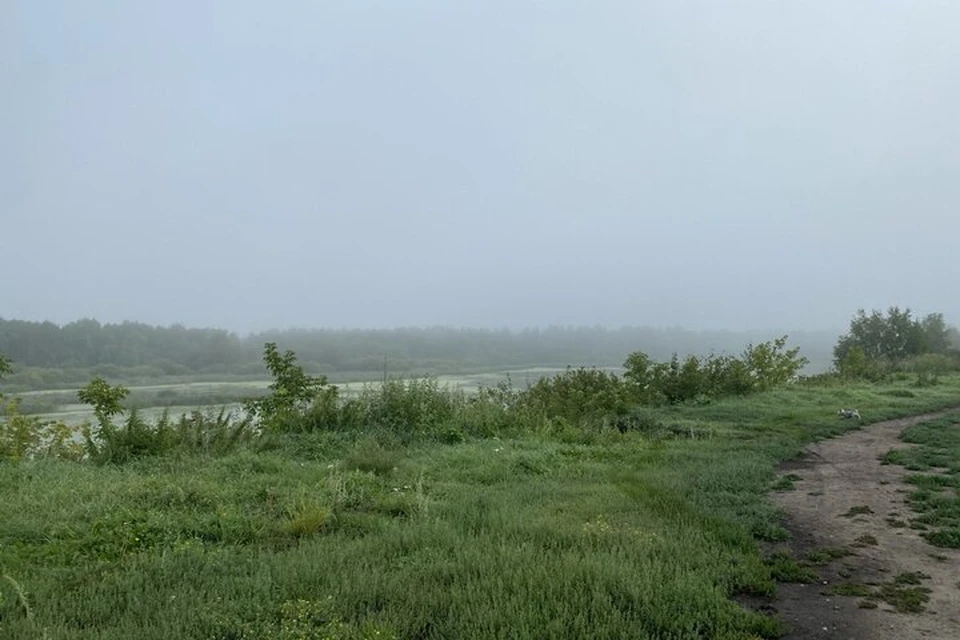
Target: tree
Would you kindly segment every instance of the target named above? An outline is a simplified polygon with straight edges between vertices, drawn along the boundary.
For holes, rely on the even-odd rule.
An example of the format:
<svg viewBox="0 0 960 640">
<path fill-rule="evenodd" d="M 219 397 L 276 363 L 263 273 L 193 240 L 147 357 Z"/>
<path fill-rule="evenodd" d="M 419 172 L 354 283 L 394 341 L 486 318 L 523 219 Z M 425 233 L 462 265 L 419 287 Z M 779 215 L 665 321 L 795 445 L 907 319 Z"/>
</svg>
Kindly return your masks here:
<svg viewBox="0 0 960 640">
<path fill-rule="evenodd" d="M 939 313 L 931 313 L 924 317 L 920 323 L 920 330 L 922 335 L 923 351 L 927 353 L 945 353 L 950 350 L 951 346 L 950 330 L 948 329 L 944 320 L 943 314 Z"/>
<path fill-rule="evenodd" d="M 867 359 L 873 361 L 900 362 L 909 357 L 931 352 L 931 348 L 942 349 L 945 329 L 940 314 L 930 314 L 922 323 L 913 318 L 910 309 L 903 309 L 895 306 L 888 309 L 886 316 L 874 309 L 869 315 L 861 308 L 850 322 L 850 331 L 839 339 L 834 349 L 834 363 L 839 368 L 850 350 L 855 346 L 860 348 Z"/>
<path fill-rule="evenodd" d="M 109 429 L 111 425 L 111 418 L 115 415 L 122 413 L 124 409 L 120 402 L 129 395 L 129 390 L 122 385 L 112 386 L 102 378 L 98 376 L 77 392 L 78 401 L 84 404 L 91 405 L 94 409 L 94 413 L 102 429 Z"/>
<path fill-rule="evenodd" d="M 960 331 L 955 327 L 951 327 L 946 331 L 947 346 L 947 350 L 960 352 Z"/>
<path fill-rule="evenodd" d="M 336 398 L 337 386 L 329 385 L 325 376 L 309 376 L 297 362 L 297 356 L 291 349 L 281 354 L 275 343 L 267 342 L 264 347 L 263 359 L 275 381 L 268 386 L 272 393 L 266 397 L 249 399 L 243 402 L 244 409 L 252 416 L 259 419 L 273 430 L 285 430 L 300 428 L 304 428 L 308 425 L 303 420 L 305 412 L 317 400 L 330 404 Z"/>
<path fill-rule="evenodd" d="M 0 382 L 7 375 L 11 374 L 13 370 L 11 361 L 4 354 L 0 353 Z"/>
<path fill-rule="evenodd" d="M 756 345 L 748 345 L 741 358 L 748 370 L 758 391 L 765 391 L 782 385 L 793 380 L 808 362 L 807 358 L 799 355 L 800 347 L 784 350 L 789 336 L 784 335 L 774 340 Z"/>
</svg>

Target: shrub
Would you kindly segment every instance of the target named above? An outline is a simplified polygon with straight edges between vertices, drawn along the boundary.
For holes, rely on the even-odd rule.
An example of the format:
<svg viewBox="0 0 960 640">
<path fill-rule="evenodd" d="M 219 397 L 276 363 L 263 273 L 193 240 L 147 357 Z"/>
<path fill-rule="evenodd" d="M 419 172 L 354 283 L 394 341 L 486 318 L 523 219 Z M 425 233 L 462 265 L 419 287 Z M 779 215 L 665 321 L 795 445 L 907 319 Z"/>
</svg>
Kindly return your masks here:
<svg viewBox="0 0 960 640">
<path fill-rule="evenodd" d="M 691 355 L 681 361 L 675 353 L 668 362 L 655 363 L 643 351 L 630 354 L 624 364 L 626 370 L 624 377 L 634 400 L 642 404 L 675 404 L 692 401 L 703 403 L 713 398 L 759 392 L 775 388 L 798 379 L 798 372 L 809 362 L 799 354 L 799 348 L 785 349 L 787 335 L 773 341 L 748 346 L 740 358 L 712 355 L 702 358 Z"/>
<path fill-rule="evenodd" d="M 113 463 L 122 464 L 138 457 L 161 454 L 172 448 L 168 429 L 154 429 L 140 417 L 138 410 L 132 409 L 124 424 L 120 426 L 111 425 L 105 429 L 102 424 L 96 439 L 87 428 L 84 432 L 88 455 L 97 464 Z"/>
<path fill-rule="evenodd" d="M 329 385 L 325 376 L 309 376 L 296 362 L 297 358 L 292 350 L 280 353 L 275 343 L 265 343 L 263 360 L 275 381 L 269 385 L 270 393 L 264 397 L 250 398 L 243 401 L 244 408 L 249 415 L 260 422 L 266 429 L 276 431 L 296 431 L 314 429 L 330 417 L 323 411 L 336 404 L 338 390 L 336 386 Z M 305 419 L 309 413 L 311 419 Z"/>
<path fill-rule="evenodd" d="M 592 368 L 568 368 L 566 371 L 551 378 L 543 378 L 522 393 L 515 404 L 515 408 L 522 411 L 526 410 L 550 419 L 561 419 L 570 423 L 581 425 L 589 421 L 598 421 L 609 417 L 626 415 L 632 403 L 630 388 L 615 374 Z"/>
<path fill-rule="evenodd" d="M 745 365 L 753 381 L 754 391 L 766 391 L 783 385 L 794 380 L 801 369 L 809 362 L 806 358 L 799 355 L 799 347 L 785 350 L 787 336 L 782 336 L 774 340 L 762 343 L 756 346 L 748 345 L 742 356 L 742 361 Z"/>
<path fill-rule="evenodd" d="M 129 395 L 129 390 L 121 385 L 111 386 L 101 377 L 97 376 L 84 387 L 77 392 L 77 397 L 80 403 L 92 406 L 96 417 L 101 429 L 110 428 L 112 417 L 123 412 L 121 401 Z"/>
<path fill-rule="evenodd" d="M 74 430 L 61 421 L 44 421 L 35 416 L 25 415 L 19 409 L 19 399 L 6 401 L 0 396 L 0 455 L 0 459 L 15 462 L 40 457 L 49 457 L 73 460 L 79 460 L 83 455 L 83 447 L 74 440 Z"/>
<path fill-rule="evenodd" d="M 341 425 L 357 428 L 375 427 L 409 435 L 436 435 L 452 424 L 455 417 L 467 401 L 462 393 L 441 386 L 435 378 L 428 377 L 419 379 L 389 379 L 378 385 L 366 385 L 358 398 L 345 402 L 341 416 Z"/>
</svg>

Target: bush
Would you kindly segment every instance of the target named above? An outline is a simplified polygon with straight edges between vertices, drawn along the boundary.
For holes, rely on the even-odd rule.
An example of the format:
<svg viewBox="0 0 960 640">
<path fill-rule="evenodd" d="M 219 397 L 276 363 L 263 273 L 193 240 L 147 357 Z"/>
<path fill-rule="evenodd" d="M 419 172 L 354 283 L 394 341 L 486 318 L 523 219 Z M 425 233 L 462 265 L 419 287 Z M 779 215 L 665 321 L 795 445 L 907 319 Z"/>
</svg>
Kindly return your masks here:
<svg viewBox="0 0 960 640">
<path fill-rule="evenodd" d="M 336 404 L 338 390 L 336 386 L 329 385 L 325 376 L 310 376 L 296 363 L 297 357 L 291 349 L 281 354 L 275 343 L 265 343 L 263 360 L 275 380 L 269 387 L 270 393 L 264 397 L 250 398 L 243 401 L 245 411 L 267 429 L 275 431 L 300 431 L 315 428 L 329 417 L 323 413 L 324 409 Z"/>
<path fill-rule="evenodd" d="M 605 418 L 626 415 L 632 403 L 631 391 L 616 374 L 592 368 L 569 369 L 551 378 L 543 378 L 520 394 L 514 406 L 518 411 L 524 411 L 551 419 L 561 419 L 573 424 L 582 424 L 589 421 L 599 421 Z"/>
<path fill-rule="evenodd" d="M 654 362 L 643 352 L 631 353 L 624 364 L 626 371 L 624 375 L 633 399 L 641 404 L 675 404 L 692 401 L 705 402 L 718 397 L 747 394 L 769 390 L 797 380 L 799 371 L 808 363 L 807 359 L 799 355 L 799 348 L 785 350 L 787 336 L 772 341 L 748 346 L 740 358 L 712 354 L 703 359 L 691 355 L 681 362 L 675 353 L 669 362 Z"/>
<path fill-rule="evenodd" d="M 176 422 L 171 421 L 166 412 L 153 424 L 143 419 L 136 409 L 132 409 L 123 423 L 119 425 L 109 424 L 108 428 L 101 427 L 95 434 L 87 424 L 82 431 L 86 444 L 86 455 L 96 464 L 123 464 L 136 459 L 179 452 L 209 455 L 221 455 L 234 450 L 242 443 L 247 442 L 257 434 L 250 416 L 238 417 L 222 408 L 218 414 L 207 414 L 197 411 L 180 416 Z"/>
<path fill-rule="evenodd" d="M 74 430 L 60 421 L 44 421 L 35 416 L 25 415 L 20 411 L 18 398 L 6 402 L 0 394 L 0 460 L 15 462 L 41 457 L 49 457 L 62 459 L 77 460 L 83 456 L 83 447 L 73 440 Z"/>
<path fill-rule="evenodd" d="M 428 377 L 420 379 L 389 379 L 382 383 L 365 385 L 359 396 L 348 400 L 340 407 L 338 424 L 341 428 L 354 429 L 379 428 L 409 436 L 418 435 L 437 435 L 453 424 L 454 420 L 466 403 L 466 397 L 460 392 L 441 387 L 435 378 Z"/>
<path fill-rule="evenodd" d="M 122 464 L 139 457 L 162 454 L 172 449 L 169 429 L 165 423 L 161 428 L 153 428 L 139 416 L 139 411 L 132 409 L 123 425 L 117 426 L 110 423 L 106 428 L 102 423 L 95 436 L 87 426 L 83 431 L 87 447 L 87 452 L 91 460 L 98 464 L 114 463 Z"/>
</svg>

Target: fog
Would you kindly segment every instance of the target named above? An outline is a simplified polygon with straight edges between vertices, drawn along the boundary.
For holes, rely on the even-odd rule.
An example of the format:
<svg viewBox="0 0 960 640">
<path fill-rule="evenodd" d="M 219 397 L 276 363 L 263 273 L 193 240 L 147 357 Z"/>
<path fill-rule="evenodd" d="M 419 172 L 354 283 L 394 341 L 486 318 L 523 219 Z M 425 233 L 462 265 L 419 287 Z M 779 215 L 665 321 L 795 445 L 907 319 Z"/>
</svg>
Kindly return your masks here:
<svg viewBox="0 0 960 640">
<path fill-rule="evenodd" d="M 8 0 L 0 5 L 0 317 L 63 322 L 83 317 L 224 327 L 240 331 L 289 327 L 639 325 L 718 329 L 785 328 L 842 329 L 856 309 L 898 305 L 959 320 L 957 240 L 960 236 L 960 4 L 946 1 L 692 2 L 451 2 L 447 0 L 304 2 L 94 2 Z"/>
</svg>

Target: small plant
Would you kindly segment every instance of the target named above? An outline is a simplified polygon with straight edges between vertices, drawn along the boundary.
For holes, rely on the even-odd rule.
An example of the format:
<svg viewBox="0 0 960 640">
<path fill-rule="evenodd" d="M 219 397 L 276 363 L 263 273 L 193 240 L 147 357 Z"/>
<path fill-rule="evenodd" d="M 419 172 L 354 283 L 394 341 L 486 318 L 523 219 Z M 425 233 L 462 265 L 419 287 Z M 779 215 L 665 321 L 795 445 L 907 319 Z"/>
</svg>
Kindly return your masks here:
<svg viewBox="0 0 960 640">
<path fill-rule="evenodd" d="M 300 538 L 319 533 L 329 528 L 336 518 L 330 509 L 309 502 L 304 502 L 291 511 L 286 527 L 287 531 L 293 536 Z"/>
<path fill-rule="evenodd" d="M 817 565 L 827 564 L 836 559 L 842 558 L 853 554 L 849 549 L 839 548 L 823 548 L 810 550 L 806 555 L 806 561 L 812 564 Z"/>
<path fill-rule="evenodd" d="M 925 587 L 915 586 L 904 586 L 896 584 L 884 584 L 876 595 L 880 599 L 895 607 L 898 612 L 907 613 L 919 613 L 925 611 L 925 605 L 929 600 L 930 589 Z"/>
<path fill-rule="evenodd" d="M 11 585 L 16 595 L 17 602 L 20 606 L 27 621 L 39 632 L 39 636 L 45 640 L 49 637 L 45 629 L 39 627 L 34 617 L 34 613 L 27 597 L 26 591 L 20 583 L 8 574 L 4 573 L 2 577 L 5 581 Z M 0 593 L 0 602 L 2 602 L 2 593 Z"/>
<path fill-rule="evenodd" d="M 872 595 L 873 591 L 868 585 L 853 583 L 841 583 L 830 586 L 826 591 L 826 595 L 853 596 L 866 597 Z"/>
<path fill-rule="evenodd" d="M 389 475 L 398 465 L 402 456 L 398 451 L 385 449 L 375 440 L 371 438 L 364 438 L 356 446 L 346 457 L 343 462 L 345 469 L 372 473 L 379 476 Z"/>
<path fill-rule="evenodd" d="M 874 536 L 869 534 L 865 534 L 860 536 L 855 539 L 854 546 L 859 547 L 874 546 L 879 544 L 877 538 Z"/>
<path fill-rule="evenodd" d="M 816 582 L 818 578 L 817 574 L 808 567 L 804 566 L 788 555 L 784 553 L 776 553 L 767 558 L 766 563 L 770 570 L 772 578 L 778 582 L 793 583 L 801 583 L 808 584 Z"/>
<path fill-rule="evenodd" d="M 797 481 L 802 480 L 802 477 L 796 474 L 788 474 L 781 476 L 775 481 L 771 487 L 773 491 L 787 491 L 796 489 L 794 483 Z"/>
<path fill-rule="evenodd" d="M 895 576 L 893 583 L 898 586 L 907 585 L 917 585 L 921 584 L 921 580 L 930 579 L 930 576 L 922 572 L 904 572 Z"/>
</svg>

